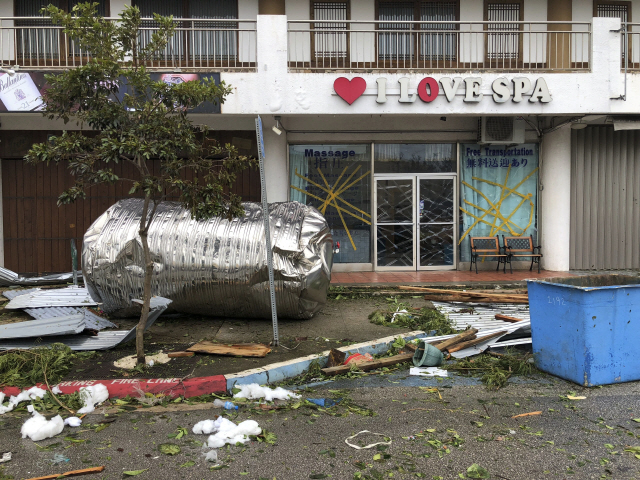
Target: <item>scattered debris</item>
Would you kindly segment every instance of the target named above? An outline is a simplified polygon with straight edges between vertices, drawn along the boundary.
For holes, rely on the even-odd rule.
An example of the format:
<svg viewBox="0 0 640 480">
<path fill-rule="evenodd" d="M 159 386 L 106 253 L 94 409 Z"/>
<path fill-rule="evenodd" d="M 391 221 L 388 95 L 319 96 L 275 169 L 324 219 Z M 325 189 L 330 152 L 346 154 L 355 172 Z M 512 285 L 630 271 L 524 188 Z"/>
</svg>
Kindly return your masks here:
<svg viewBox="0 0 640 480">
<path fill-rule="evenodd" d="M 461 333 L 453 337 L 442 342 L 432 344 L 441 351 L 447 350 L 448 348 L 465 341 L 474 339 L 475 335 L 479 330 L 472 328 Z"/>
<path fill-rule="evenodd" d="M 198 422 L 193 428 L 193 434 L 211 434 L 208 439 L 206 445 L 210 448 L 219 448 L 227 444 L 234 445 L 237 443 L 245 443 L 249 440 L 249 436 L 261 435 L 262 431 L 257 422 L 253 420 L 247 420 L 237 425 L 233 422 L 225 417 L 220 416 L 215 420 L 206 420 Z"/>
<path fill-rule="evenodd" d="M 106 466 L 101 466 L 99 467 L 95 467 L 84 469 L 66 472 L 61 474 L 57 474 L 39 477 L 35 477 L 27 480 L 52 480 L 67 477 L 84 475 L 103 472 Z"/>
<path fill-rule="evenodd" d="M 93 412 L 95 410 L 95 406 L 105 401 L 109 398 L 109 393 L 107 387 L 101 384 L 91 385 L 93 386 L 81 387 L 79 390 L 80 397 L 84 403 L 84 407 L 77 411 L 78 414 L 84 414 Z"/>
<path fill-rule="evenodd" d="M 137 365 L 137 356 L 134 354 L 120 359 L 114 362 L 114 366 L 118 368 L 129 370 L 134 369 Z M 145 363 L 150 366 L 156 363 L 163 364 L 167 363 L 172 359 L 165 353 L 161 352 L 157 354 L 145 356 Z"/>
<path fill-rule="evenodd" d="M 307 401 L 319 406 L 327 408 L 330 407 L 334 406 L 341 402 L 341 398 L 336 399 L 324 398 L 306 398 Z"/>
<path fill-rule="evenodd" d="M 286 400 L 300 398 L 300 395 L 294 393 L 281 387 L 278 387 L 274 389 L 267 387 L 263 387 L 255 383 L 252 384 L 236 385 L 233 390 L 238 389 L 237 393 L 234 393 L 234 398 L 260 399 L 263 398 L 267 401 L 271 401 L 275 399 Z"/>
<path fill-rule="evenodd" d="M 567 399 L 572 400 L 584 400 L 588 397 L 584 396 L 577 396 L 567 395 Z"/>
<path fill-rule="evenodd" d="M 432 345 L 428 344 L 423 341 L 422 340 L 414 351 L 413 362 L 414 366 L 419 367 L 423 366 L 430 367 L 435 367 L 441 365 L 444 359 L 442 351 Z"/>
<path fill-rule="evenodd" d="M 271 352 L 271 348 L 263 344 L 254 344 L 250 343 L 246 344 L 237 344 L 231 345 L 214 343 L 210 341 L 202 341 L 187 349 L 188 352 L 206 353 L 211 354 L 230 356 L 257 357 L 264 357 Z"/>
<path fill-rule="evenodd" d="M 364 363 L 356 365 L 360 371 L 368 371 L 401 363 L 407 362 L 412 360 L 414 353 L 406 353 L 378 359 L 371 362 Z M 352 366 L 350 365 L 342 365 L 340 366 L 325 368 L 321 369 L 321 372 L 330 376 L 347 373 L 351 370 Z"/>
<path fill-rule="evenodd" d="M 179 454 L 181 452 L 181 448 L 178 445 L 170 443 L 166 443 L 164 444 L 160 444 L 158 448 L 161 453 L 171 456 Z"/>
<path fill-rule="evenodd" d="M 31 417 L 24 423 L 21 429 L 22 438 L 29 437 L 33 442 L 50 438 L 62 432 L 64 428 L 64 422 L 60 415 L 55 416 L 51 420 L 47 420 L 42 414 L 34 410 Z"/>
<path fill-rule="evenodd" d="M 172 352 L 168 353 L 168 357 L 171 358 L 191 357 L 195 355 L 195 353 L 193 352 L 179 351 L 181 352 Z"/>
<path fill-rule="evenodd" d="M 382 434 L 378 433 L 374 433 L 367 430 L 365 430 L 357 433 L 345 439 L 345 443 L 351 447 L 355 449 L 360 450 L 372 448 L 376 446 L 383 445 L 388 445 L 388 446 L 392 444 L 392 440 L 388 437 Z M 352 440 L 360 435 L 365 433 L 368 434 L 383 437 L 385 441 L 369 444 L 365 446 L 360 446 L 350 443 L 350 440 Z"/>
<path fill-rule="evenodd" d="M 73 280 L 73 272 L 49 275 L 40 277 L 23 277 L 12 271 L 5 268 L 0 267 L 0 286 L 9 286 L 22 285 L 26 286 L 31 285 L 40 285 L 65 284 L 72 280 Z M 79 278 L 82 278 L 82 272 L 78 271 L 77 274 Z"/>
<path fill-rule="evenodd" d="M 542 414 L 542 411 L 536 411 L 532 412 L 524 413 L 516 415 L 515 415 L 511 417 L 512 419 L 524 417 L 540 415 Z"/>
<path fill-rule="evenodd" d="M 363 354 L 355 353 L 346 358 L 342 365 L 356 364 L 360 364 L 370 362 L 374 360 L 373 356 L 368 353 Z"/>
<path fill-rule="evenodd" d="M 79 307 L 96 306 L 97 304 L 92 298 L 87 288 L 83 287 L 69 286 L 69 287 L 58 289 L 37 290 L 30 293 L 17 296 L 11 300 L 4 308 L 9 310 L 14 309 L 32 308 L 53 307 Z"/>
<path fill-rule="evenodd" d="M 480 376 L 480 379 L 488 388 L 497 390 L 505 385 L 510 377 L 514 375 L 529 375 L 537 371 L 533 363 L 533 356 L 529 353 L 521 353 L 512 350 L 498 357 L 486 354 L 476 355 L 472 359 L 466 358 L 459 358 L 455 362 L 443 366 L 442 368 L 451 371 L 456 371 L 458 374 L 476 376 Z"/>
<path fill-rule="evenodd" d="M 495 318 L 496 320 L 500 320 L 512 323 L 520 322 L 524 320 L 522 319 L 500 314 L 495 314 Z"/>
<path fill-rule="evenodd" d="M 70 462 L 69 458 L 59 453 L 54 453 L 53 457 L 50 461 L 51 464 L 58 465 Z"/>
<path fill-rule="evenodd" d="M 454 290 L 421 287 L 405 286 L 400 286 L 398 289 L 425 292 L 429 292 L 424 296 L 425 300 L 436 301 L 453 301 L 485 303 L 502 303 L 529 304 L 528 294 L 503 294 Z"/>
<path fill-rule="evenodd" d="M 346 357 L 346 353 L 342 351 L 332 348 L 330 351 L 327 362 L 326 367 L 333 367 L 338 365 L 342 365 L 344 362 Z"/>
<path fill-rule="evenodd" d="M 505 330 L 496 332 L 480 337 L 467 341 L 459 343 L 447 349 L 449 353 L 453 353 L 485 342 L 491 339 L 502 336 L 506 335 L 508 332 Z"/>
<path fill-rule="evenodd" d="M 432 377 L 436 376 L 441 377 L 447 377 L 448 375 L 447 370 L 444 370 L 437 367 L 411 367 L 409 373 L 410 375 L 423 376 L 428 376 Z"/>
<path fill-rule="evenodd" d="M 386 310 L 376 310 L 369 315 L 369 320 L 375 324 L 390 327 L 398 327 L 416 329 L 427 332 L 431 332 L 435 335 L 444 335 L 458 332 L 448 318 L 435 309 L 426 307 L 419 309 L 414 309 L 409 305 L 398 301 L 397 297 L 387 298 L 388 305 Z M 411 311 L 415 313 L 398 313 Z"/>
<path fill-rule="evenodd" d="M 0 458 L 0 463 L 4 463 L 9 462 L 12 458 L 12 453 L 10 452 L 4 452 Z"/>
<path fill-rule="evenodd" d="M 40 347 L 29 350 L 16 350 L 4 352 L 0 352 L 0 385 L 13 385 L 21 387 L 25 387 L 43 383 L 47 380 L 52 383 L 58 383 L 70 370 L 75 356 L 69 347 L 61 344 L 55 344 L 48 347 Z"/>
<path fill-rule="evenodd" d="M 73 417 L 69 417 L 64 420 L 64 425 L 67 426 L 74 427 L 78 427 L 82 424 L 82 420 L 78 417 L 72 416 Z"/>
<path fill-rule="evenodd" d="M 0 350 L 22 349 L 23 350 L 60 343 L 66 345 L 73 350 L 77 351 L 98 350 L 103 350 L 112 348 L 120 344 L 134 339 L 136 335 L 136 325 L 128 331 L 101 331 L 95 336 L 78 335 L 66 336 L 67 335 L 38 338 L 33 338 L 5 340 L 0 343 Z M 145 329 L 145 331 L 151 326 L 170 304 L 171 300 L 161 297 L 151 297 L 151 308 Z M 131 302 L 139 305 L 143 302 L 139 300 L 135 299 Z"/>
<path fill-rule="evenodd" d="M 9 339 L 31 337 L 37 337 L 57 335 L 73 335 L 81 333 L 85 328 L 84 314 L 77 314 L 72 316 L 45 318 L 38 320 L 29 320 L 22 322 L 0 325 L 0 339 Z"/>
</svg>

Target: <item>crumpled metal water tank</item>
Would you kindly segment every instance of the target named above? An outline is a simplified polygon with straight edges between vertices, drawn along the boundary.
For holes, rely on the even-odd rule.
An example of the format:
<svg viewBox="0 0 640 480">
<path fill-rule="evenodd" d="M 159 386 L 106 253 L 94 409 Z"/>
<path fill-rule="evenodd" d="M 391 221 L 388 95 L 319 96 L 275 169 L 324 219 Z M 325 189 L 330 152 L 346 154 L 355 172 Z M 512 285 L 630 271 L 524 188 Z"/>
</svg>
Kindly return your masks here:
<svg viewBox="0 0 640 480">
<path fill-rule="evenodd" d="M 244 202 L 245 216 L 229 221 L 220 217 L 197 222 L 178 202 L 164 202 L 159 205 L 149 231 L 149 244 L 154 264 L 151 294 L 172 299 L 172 310 L 210 316 L 245 318 L 271 318 L 271 311 L 262 204 Z M 316 209 L 297 202 L 269 204 L 277 311 L 280 318 L 309 319 L 325 304 L 332 268 L 333 242 L 326 220 Z M 142 244 L 138 232 L 143 203 L 142 199 L 126 199 L 113 205 L 90 226 L 84 237 L 82 260 L 84 280 L 92 296 L 108 314 L 115 316 L 135 315 L 136 309 L 131 306 L 131 299 L 142 298 L 144 277 Z"/>
</svg>

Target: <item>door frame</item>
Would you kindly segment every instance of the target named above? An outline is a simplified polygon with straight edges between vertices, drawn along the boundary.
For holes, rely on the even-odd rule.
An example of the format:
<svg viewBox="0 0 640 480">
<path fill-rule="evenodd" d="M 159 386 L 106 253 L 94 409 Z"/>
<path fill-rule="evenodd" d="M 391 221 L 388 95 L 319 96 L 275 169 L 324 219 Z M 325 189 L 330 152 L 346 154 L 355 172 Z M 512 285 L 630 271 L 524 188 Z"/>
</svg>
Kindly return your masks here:
<svg viewBox="0 0 640 480">
<path fill-rule="evenodd" d="M 416 223 L 416 211 L 417 187 L 416 183 L 418 175 L 402 173 L 404 174 L 386 174 L 374 175 L 373 180 L 372 210 L 373 212 L 372 218 L 373 222 L 373 233 L 372 237 L 373 241 L 373 271 L 416 271 L 416 233 L 415 229 Z M 411 266 L 378 266 L 377 261 L 378 247 L 377 236 L 377 229 L 378 225 L 377 216 L 377 180 L 411 180 L 412 184 L 412 214 L 413 242 L 413 260 Z"/>
<path fill-rule="evenodd" d="M 372 203 L 372 223 L 373 233 L 372 237 L 373 245 L 373 256 L 372 261 L 373 271 L 410 271 L 433 270 L 456 270 L 458 266 L 458 248 L 457 241 L 459 224 L 458 205 L 458 172 L 447 172 L 445 173 L 413 173 L 381 174 L 373 176 Z M 412 213 L 413 237 L 413 266 L 378 266 L 377 233 L 378 222 L 377 217 L 377 180 L 412 180 L 412 200 L 413 204 Z M 424 179 L 440 179 L 449 178 L 453 180 L 454 187 L 453 212 L 453 265 L 420 267 L 419 262 L 419 230 L 420 226 L 418 213 L 419 207 L 419 180 Z"/>
<path fill-rule="evenodd" d="M 458 263 L 458 246 L 457 242 L 458 232 L 459 211 L 458 204 L 458 173 L 448 172 L 444 173 L 416 174 L 416 189 L 415 193 L 416 197 L 414 204 L 416 210 L 414 213 L 416 233 L 415 231 L 414 249 L 416 252 L 416 271 L 451 270 L 456 270 Z M 453 236 L 452 240 L 453 260 L 452 265 L 424 266 L 420 265 L 419 243 L 420 237 L 420 222 L 418 213 L 419 205 L 420 180 L 424 179 L 428 180 L 433 179 L 451 179 L 453 182 L 453 199 L 452 216 Z"/>
</svg>

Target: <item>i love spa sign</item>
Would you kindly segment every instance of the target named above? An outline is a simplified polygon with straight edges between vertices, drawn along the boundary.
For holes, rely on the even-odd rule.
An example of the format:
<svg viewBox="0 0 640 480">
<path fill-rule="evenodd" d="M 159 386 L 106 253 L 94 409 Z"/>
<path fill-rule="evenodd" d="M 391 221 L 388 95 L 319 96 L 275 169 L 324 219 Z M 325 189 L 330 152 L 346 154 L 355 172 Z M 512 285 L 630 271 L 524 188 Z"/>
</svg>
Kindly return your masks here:
<svg viewBox="0 0 640 480">
<path fill-rule="evenodd" d="M 546 81 L 541 76 L 533 81 L 526 77 L 515 77 L 510 80 L 504 77 L 497 78 L 491 84 L 491 95 L 485 95 L 482 91 L 482 77 L 443 77 L 438 80 L 431 77 L 422 78 L 414 92 L 410 92 L 410 78 L 404 77 L 398 79 L 399 89 L 398 103 L 413 103 L 419 98 L 422 102 L 429 103 L 437 99 L 441 92 L 448 102 L 452 102 L 457 95 L 463 96 L 463 101 L 469 103 L 476 103 L 482 101 L 485 96 L 490 96 L 495 103 L 504 103 L 510 101 L 517 103 L 522 102 L 528 95 L 528 103 L 549 103 L 552 99 Z M 340 77 L 334 81 L 334 90 L 336 94 L 350 105 L 363 95 L 367 87 L 366 79 L 359 77 L 350 78 Z M 383 104 L 387 102 L 387 78 L 381 77 L 376 79 L 377 92 L 376 103 Z M 398 95 L 398 88 L 396 90 L 388 95 Z"/>
</svg>

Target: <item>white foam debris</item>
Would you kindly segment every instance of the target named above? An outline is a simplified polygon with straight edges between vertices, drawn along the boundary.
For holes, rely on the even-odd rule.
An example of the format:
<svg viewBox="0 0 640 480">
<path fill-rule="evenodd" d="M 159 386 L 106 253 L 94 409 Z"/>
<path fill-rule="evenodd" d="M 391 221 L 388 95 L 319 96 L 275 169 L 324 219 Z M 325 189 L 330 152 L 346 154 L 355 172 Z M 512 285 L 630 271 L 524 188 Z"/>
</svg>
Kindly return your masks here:
<svg viewBox="0 0 640 480">
<path fill-rule="evenodd" d="M 194 426 L 192 430 L 194 434 L 210 434 L 219 429 L 215 425 L 215 421 L 211 420 L 204 420 L 199 422 Z M 224 417 L 219 417 L 222 418 Z"/>
<path fill-rule="evenodd" d="M 57 385 L 52 388 L 52 393 L 56 395 L 58 395 L 63 394 L 63 393 L 59 387 L 58 385 Z"/>
<path fill-rule="evenodd" d="M 84 407 L 78 410 L 76 414 L 85 414 L 93 412 L 95 410 L 95 406 L 105 401 L 109 398 L 109 393 L 107 387 L 101 384 L 96 384 L 96 385 L 80 388 L 79 391 L 80 397 L 84 403 Z"/>
<path fill-rule="evenodd" d="M 64 423 L 62 417 L 58 415 L 49 420 L 35 410 L 33 416 L 24 423 L 21 429 L 22 438 L 29 437 L 33 442 L 50 438 L 62 432 L 64 428 Z"/>
<path fill-rule="evenodd" d="M 213 435 L 210 435 L 207 441 L 207 445 L 211 448 L 219 448 L 227 444 L 234 445 L 238 443 L 246 443 L 249 439 L 248 435 L 259 435 L 262 431 L 257 422 L 253 420 L 247 420 L 237 425 L 233 424 L 233 422 L 229 421 L 232 427 L 225 422 L 219 431 Z"/>
<path fill-rule="evenodd" d="M 213 449 L 211 450 L 205 454 L 205 460 L 211 462 L 217 462 L 218 459 L 217 450 Z"/>
<path fill-rule="evenodd" d="M 249 440 L 248 435 L 259 435 L 262 431 L 257 422 L 253 420 L 247 420 L 237 425 L 225 417 L 220 416 L 215 420 L 204 420 L 197 423 L 193 428 L 193 434 L 213 434 L 208 437 L 207 442 L 203 448 L 209 447 L 210 448 L 219 448 L 227 444 L 235 445 L 237 443 L 245 443 Z"/>
<path fill-rule="evenodd" d="M 67 425 L 71 427 L 78 427 L 82 424 L 82 420 L 80 418 L 73 416 L 74 417 L 69 417 L 64 420 L 64 425 Z"/>
<path fill-rule="evenodd" d="M 149 367 L 153 367 L 155 363 L 154 360 L 149 360 L 148 359 L 147 364 Z"/>
<path fill-rule="evenodd" d="M 47 391 L 38 387 L 33 387 L 29 389 L 22 392 L 17 396 L 11 396 L 10 400 L 10 404 L 17 405 L 22 402 L 37 399 L 42 399 L 47 392 Z"/>
<path fill-rule="evenodd" d="M 9 402 L 7 406 L 3 406 L 4 399 L 6 395 L 2 392 L 0 392 L 0 415 L 12 411 L 14 407 L 14 405 L 10 403 Z"/>
<path fill-rule="evenodd" d="M 299 395 L 280 387 L 272 390 L 268 387 L 263 387 L 255 383 L 251 384 L 235 386 L 240 389 L 240 392 L 234 394 L 234 398 L 258 399 L 263 398 L 267 401 L 271 401 L 277 399 L 286 400 L 292 398 L 296 399 L 301 397 Z"/>
<path fill-rule="evenodd" d="M 43 398 L 47 391 L 38 387 L 33 387 L 29 389 L 22 391 L 19 395 L 10 397 L 9 402 L 7 406 L 3 406 L 3 402 L 6 395 L 0 391 L 0 415 L 12 411 L 15 406 L 24 401 L 28 401 Z"/>
</svg>

